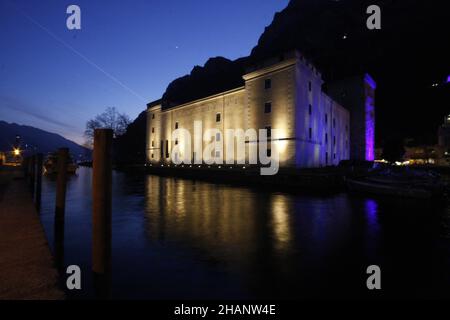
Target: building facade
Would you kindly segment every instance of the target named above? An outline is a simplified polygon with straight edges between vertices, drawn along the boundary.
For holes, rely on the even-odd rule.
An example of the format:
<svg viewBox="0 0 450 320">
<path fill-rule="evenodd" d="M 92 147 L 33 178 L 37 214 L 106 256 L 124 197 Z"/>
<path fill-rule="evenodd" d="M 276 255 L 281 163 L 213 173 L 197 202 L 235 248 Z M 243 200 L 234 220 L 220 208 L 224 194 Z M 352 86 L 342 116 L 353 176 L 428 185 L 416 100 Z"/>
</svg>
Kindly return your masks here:
<svg viewBox="0 0 450 320">
<path fill-rule="evenodd" d="M 201 123 L 203 132 L 208 129 L 215 129 L 223 133 L 228 129 L 265 129 L 269 149 L 277 148 L 280 166 L 293 167 L 318 167 L 338 164 L 342 160 L 350 159 L 351 150 L 350 131 L 351 125 L 350 112 L 322 91 L 323 80 L 319 71 L 300 54 L 296 51 L 284 55 L 283 59 L 266 61 L 243 76 L 246 85 L 235 89 L 163 110 L 160 101 L 147 104 L 147 149 L 146 154 L 148 163 L 157 164 L 173 164 L 172 150 L 176 145 L 186 164 L 196 159 L 206 160 L 203 155 L 195 154 L 195 150 L 184 148 L 186 140 L 172 135 L 175 129 L 185 129 L 192 133 L 191 140 L 198 139 L 203 148 L 209 141 L 194 137 L 194 122 Z M 249 160 L 249 152 L 252 147 L 258 149 L 263 140 L 245 137 L 246 153 L 229 152 L 224 148 L 212 152 L 211 157 L 215 157 L 218 162 L 236 163 Z M 224 135 L 210 137 L 220 144 L 228 144 L 230 137 Z M 272 154 L 268 150 L 267 157 Z M 366 115 L 363 110 L 365 122 Z"/>
<path fill-rule="evenodd" d="M 349 110 L 351 119 L 350 128 L 350 138 L 351 142 L 350 149 L 350 158 L 354 160 L 364 160 L 371 161 L 375 159 L 375 100 L 376 82 L 367 74 L 351 77 L 328 84 L 328 94 L 339 103 L 344 106 Z"/>
</svg>

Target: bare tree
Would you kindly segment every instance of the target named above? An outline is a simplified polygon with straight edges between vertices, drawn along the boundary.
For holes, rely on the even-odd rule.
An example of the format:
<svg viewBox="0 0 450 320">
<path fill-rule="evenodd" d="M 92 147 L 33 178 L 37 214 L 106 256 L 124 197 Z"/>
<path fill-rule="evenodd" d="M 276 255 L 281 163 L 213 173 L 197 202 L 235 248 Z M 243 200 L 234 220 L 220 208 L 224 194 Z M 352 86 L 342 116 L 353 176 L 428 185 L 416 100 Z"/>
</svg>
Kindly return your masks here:
<svg viewBox="0 0 450 320">
<path fill-rule="evenodd" d="M 122 135 L 125 133 L 128 126 L 131 122 L 129 116 L 123 113 L 118 112 L 115 107 L 108 107 L 104 112 L 95 116 L 94 119 L 88 120 L 86 124 L 86 128 L 84 134 L 86 138 L 86 143 L 91 146 L 92 146 L 94 135 L 94 130 L 100 128 L 108 128 L 113 130 L 114 138 Z"/>
</svg>

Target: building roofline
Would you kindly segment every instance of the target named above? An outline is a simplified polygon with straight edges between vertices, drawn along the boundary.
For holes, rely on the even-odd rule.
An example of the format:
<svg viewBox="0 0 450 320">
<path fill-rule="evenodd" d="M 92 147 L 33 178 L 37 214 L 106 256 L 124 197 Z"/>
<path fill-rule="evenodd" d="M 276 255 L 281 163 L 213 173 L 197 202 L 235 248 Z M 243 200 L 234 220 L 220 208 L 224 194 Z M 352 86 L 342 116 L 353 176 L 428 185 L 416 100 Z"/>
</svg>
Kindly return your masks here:
<svg viewBox="0 0 450 320">
<path fill-rule="evenodd" d="M 241 86 L 227 91 L 222 92 L 209 96 L 195 100 L 191 101 L 175 106 L 168 108 L 165 110 L 162 111 L 167 111 L 171 110 L 178 109 L 188 106 L 192 104 L 198 103 L 204 101 L 209 100 L 220 97 L 221 96 L 231 94 L 236 92 L 241 91 L 245 89 L 245 86 Z"/>
<path fill-rule="evenodd" d="M 280 71 L 284 69 L 294 65 L 297 63 L 298 59 L 297 57 L 293 57 L 295 58 L 290 58 L 269 66 L 258 69 L 243 75 L 243 79 L 246 81 L 262 76 L 268 73 L 276 71 Z"/>
<path fill-rule="evenodd" d="M 161 104 L 162 100 L 163 99 L 159 99 L 155 100 L 151 102 L 147 103 L 147 109 L 149 109 L 160 104 Z"/>
</svg>

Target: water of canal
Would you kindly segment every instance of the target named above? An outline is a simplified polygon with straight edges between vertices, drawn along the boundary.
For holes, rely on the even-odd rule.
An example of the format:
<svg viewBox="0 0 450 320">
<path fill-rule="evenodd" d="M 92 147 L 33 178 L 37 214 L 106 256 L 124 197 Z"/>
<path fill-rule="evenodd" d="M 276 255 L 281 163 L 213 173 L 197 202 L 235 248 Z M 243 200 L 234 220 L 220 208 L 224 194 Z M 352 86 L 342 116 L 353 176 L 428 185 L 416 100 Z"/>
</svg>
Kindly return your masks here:
<svg viewBox="0 0 450 320">
<path fill-rule="evenodd" d="M 282 299 L 332 297 L 341 298 L 361 298 L 450 297 L 450 209 L 444 202 L 367 197 L 343 193 L 320 195 L 298 191 L 286 192 L 149 175 L 113 172 L 112 255 L 112 298 L 176 299 L 238 299 L 271 298 Z M 68 182 L 64 244 L 64 265 L 79 265 L 82 271 L 82 290 L 66 292 L 70 298 L 93 298 L 91 266 L 91 168 L 81 168 Z M 54 224 L 55 180 L 44 178 L 41 217 L 50 245 L 54 251 Z M 381 291 L 373 292 L 366 289 L 366 267 L 373 264 L 381 267 Z"/>
</svg>

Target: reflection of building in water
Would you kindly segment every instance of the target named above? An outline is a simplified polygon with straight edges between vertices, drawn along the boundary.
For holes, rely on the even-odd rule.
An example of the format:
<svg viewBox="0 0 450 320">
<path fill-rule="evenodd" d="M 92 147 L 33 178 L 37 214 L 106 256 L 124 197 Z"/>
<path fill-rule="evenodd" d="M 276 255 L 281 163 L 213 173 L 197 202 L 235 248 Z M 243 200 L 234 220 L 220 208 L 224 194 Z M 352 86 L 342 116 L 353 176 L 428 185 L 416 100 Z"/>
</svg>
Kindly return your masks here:
<svg viewBox="0 0 450 320">
<path fill-rule="evenodd" d="M 283 250 L 290 246 L 292 241 L 291 236 L 292 230 L 291 230 L 289 210 L 289 202 L 285 195 L 276 194 L 271 197 L 271 206 L 272 222 L 274 238 L 278 250 Z"/>
<path fill-rule="evenodd" d="M 286 249 L 292 246 L 292 227 L 290 222 L 292 209 L 290 199 L 283 195 L 275 195 L 264 197 L 259 197 L 252 191 L 245 188 L 234 188 L 229 186 L 169 178 L 163 178 L 156 176 L 148 176 L 146 186 L 146 211 L 148 235 L 156 240 L 168 243 L 177 243 L 177 246 L 195 248 L 208 259 L 238 262 L 242 268 L 248 264 L 255 263 L 254 259 L 258 259 L 260 250 L 264 250 L 276 254 L 278 259 L 283 259 Z M 267 235 L 272 235 L 270 243 L 261 239 L 267 239 Z"/>
<path fill-rule="evenodd" d="M 246 153 L 239 156 L 235 148 L 233 154 L 228 154 L 225 147 L 221 150 L 216 149 L 202 159 L 202 155 L 195 154 L 194 146 L 194 121 L 202 121 L 203 133 L 208 129 L 216 129 L 222 131 L 222 136 L 213 135 L 206 143 L 201 138 L 196 142 L 202 144 L 202 150 L 213 141 L 227 145 L 229 137 L 225 136 L 225 129 L 265 129 L 272 148 L 276 147 L 279 153 L 281 166 L 314 167 L 338 164 L 340 160 L 352 158 L 374 160 L 374 103 L 375 83 L 368 75 L 328 87 L 335 97 L 349 104 L 344 108 L 322 90 L 323 81 L 320 72 L 298 52 L 293 51 L 277 59 L 268 60 L 251 69 L 243 76 L 244 86 L 177 106 L 165 106 L 158 100 L 147 105 L 147 161 L 151 163 L 171 163 L 171 151 L 176 145 L 179 152 L 174 156 L 187 161 L 217 159 L 235 162 L 244 160 L 248 163 L 250 145 L 259 146 L 261 141 L 246 138 Z M 189 130 L 191 137 L 191 149 L 185 147 L 187 137 L 172 140 L 172 131 L 179 128 Z M 271 134 L 273 129 L 277 129 L 277 136 Z M 267 150 L 267 155 L 271 156 L 271 151 Z"/>
<path fill-rule="evenodd" d="M 192 266 L 196 286 L 210 285 L 205 280 L 210 275 L 222 285 L 230 281 L 238 284 L 245 293 L 251 292 L 251 296 L 275 296 L 282 297 L 294 294 L 301 294 L 302 289 L 311 294 L 310 289 L 323 287 L 330 279 L 322 277 L 321 273 L 332 269 L 343 261 L 342 271 L 346 268 L 346 259 L 360 250 L 370 257 L 374 257 L 379 247 L 379 225 L 377 219 L 377 204 L 373 201 L 354 200 L 343 194 L 317 197 L 285 193 L 275 193 L 246 188 L 149 175 L 146 179 L 145 214 L 146 220 L 146 234 L 155 249 L 170 253 L 169 263 L 176 270 L 175 274 L 186 266 Z M 351 231 L 362 223 L 364 229 L 356 233 Z"/>
</svg>

